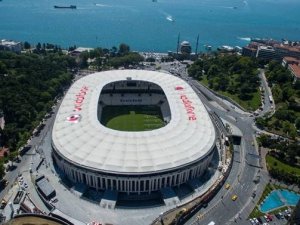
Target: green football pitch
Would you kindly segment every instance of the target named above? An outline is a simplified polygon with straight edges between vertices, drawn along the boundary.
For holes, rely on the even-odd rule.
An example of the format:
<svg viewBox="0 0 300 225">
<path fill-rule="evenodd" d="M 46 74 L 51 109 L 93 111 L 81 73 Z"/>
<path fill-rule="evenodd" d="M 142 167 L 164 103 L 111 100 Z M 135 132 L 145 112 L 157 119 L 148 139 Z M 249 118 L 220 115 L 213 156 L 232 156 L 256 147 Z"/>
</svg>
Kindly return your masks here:
<svg viewBox="0 0 300 225">
<path fill-rule="evenodd" d="M 159 106 L 105 106 L 102 111 L 101 119 L 101 123 L 107 127 L 113 129 L 123 131 L 144 131 L 157 129 L 164 126 L 164 124 Z"/>
</svg>

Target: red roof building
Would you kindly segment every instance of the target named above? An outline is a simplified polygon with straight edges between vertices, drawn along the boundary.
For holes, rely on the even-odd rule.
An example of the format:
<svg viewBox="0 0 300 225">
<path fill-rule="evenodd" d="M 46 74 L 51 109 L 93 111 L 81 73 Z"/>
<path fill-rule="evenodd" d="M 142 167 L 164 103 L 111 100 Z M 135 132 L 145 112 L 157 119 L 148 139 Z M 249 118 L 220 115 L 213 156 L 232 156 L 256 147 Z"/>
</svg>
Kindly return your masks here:
<svg viewBox="0 0 300 225">
<path fill-rule="evenodd" d="M 288 68 L 294 76 L 296 81 L 297 78 L 298 79 L 300 79 L 300 65 L 298 64 L 290 64 L 289 63 Z"/>
</svg>

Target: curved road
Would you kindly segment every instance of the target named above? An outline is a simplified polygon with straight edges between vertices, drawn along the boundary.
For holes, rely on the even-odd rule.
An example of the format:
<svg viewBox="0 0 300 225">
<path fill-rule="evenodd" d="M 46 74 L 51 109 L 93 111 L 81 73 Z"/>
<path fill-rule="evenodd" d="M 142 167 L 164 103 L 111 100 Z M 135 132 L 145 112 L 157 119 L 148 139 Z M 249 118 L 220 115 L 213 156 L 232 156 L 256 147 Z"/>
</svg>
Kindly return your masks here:
<svg viewBox="0 0 300 225">
<path fill-rule="evenodd" d="M 207 224 L 213 220 L 216 224 L 250 224 L 247 218 L 253 209 L 257 201 L 269 179 L 267 174 L 260 169 L 261 163 L 256 147 L 255 132 L 256 134 L 254 119 L 251 114 L 237 110 L 235 106 L 214 95 L 211 91 L 196 81 L 190 78 L 186 74 L 182 76 L 196 91 L 203 102 L 209 110 L 216 113 L 221 118 L 236 126 L 242 133 L 241 145 L 234 145 L 234 156 L 233 165 L 229 176 L 226 181 L 230 186 L 229 190 L 222 188 L 214 198 L 210 202 L 206 208 L 201 208 L 190 220 L 186 222 L 187 225 L 196 224 Z M 261 113 L 262 114 L 270 111 L 271 104 L 265 104 Z M 265 95 L 269 95 L 269 91 L 266 87 L 266 81 L 262 79 L 262 85 L 265 89 Z M 236 201 L 232 201 L 232 195 L 237 195 L 238 197 Z M 253 181 L 259 177 L 259 182 L 255 182 Z M 260 73 L 260 77 L 264 76 L 264 74 Z M 269 100 L 265 96 L 265 101 Z"/>
</svg>

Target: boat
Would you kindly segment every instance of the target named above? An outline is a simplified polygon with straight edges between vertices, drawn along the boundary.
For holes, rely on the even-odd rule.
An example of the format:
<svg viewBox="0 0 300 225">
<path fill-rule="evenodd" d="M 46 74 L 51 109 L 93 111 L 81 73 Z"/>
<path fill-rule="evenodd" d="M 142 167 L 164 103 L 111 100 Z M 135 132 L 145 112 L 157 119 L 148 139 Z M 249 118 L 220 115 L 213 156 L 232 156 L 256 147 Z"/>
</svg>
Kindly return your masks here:
<svg viewBox="0 0 300 225">
<path fill-rule="evenodd" d="M 60 6 L 54 5 L 54 8 L 59 9 L 69 9 L 67 8 L 72 9 L 76 9 L 77 8 L 76 5 L 64 6 Z"/>
<path fill-rule="evenodd" d="M 174 18 L 173 17 L 169 15 L 169 16 L 166 17 L 167 20 L 171 22 L 175 22 Z"/>
<path fill-rule="evenodd" d="M 212 49 L 212 46 L 210 45 L 204 45 L 206 50 L 209 51 L 213 50 Z"/>
</svg>

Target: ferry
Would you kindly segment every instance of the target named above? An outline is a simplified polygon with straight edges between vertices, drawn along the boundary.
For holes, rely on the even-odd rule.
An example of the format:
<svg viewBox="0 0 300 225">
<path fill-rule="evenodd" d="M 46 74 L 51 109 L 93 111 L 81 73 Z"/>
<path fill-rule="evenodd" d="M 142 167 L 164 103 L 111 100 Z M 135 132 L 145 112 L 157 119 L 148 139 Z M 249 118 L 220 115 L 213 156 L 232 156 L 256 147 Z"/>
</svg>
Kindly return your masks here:
<svg viewBox="0 0 300 225">
<path fill-rule="evenodd" d="M 59 6 L 55 5 L 54 8 L 59 9 L 76 9 L 77 8 L 76 5 L 64 6 Z"/>
</svg>

